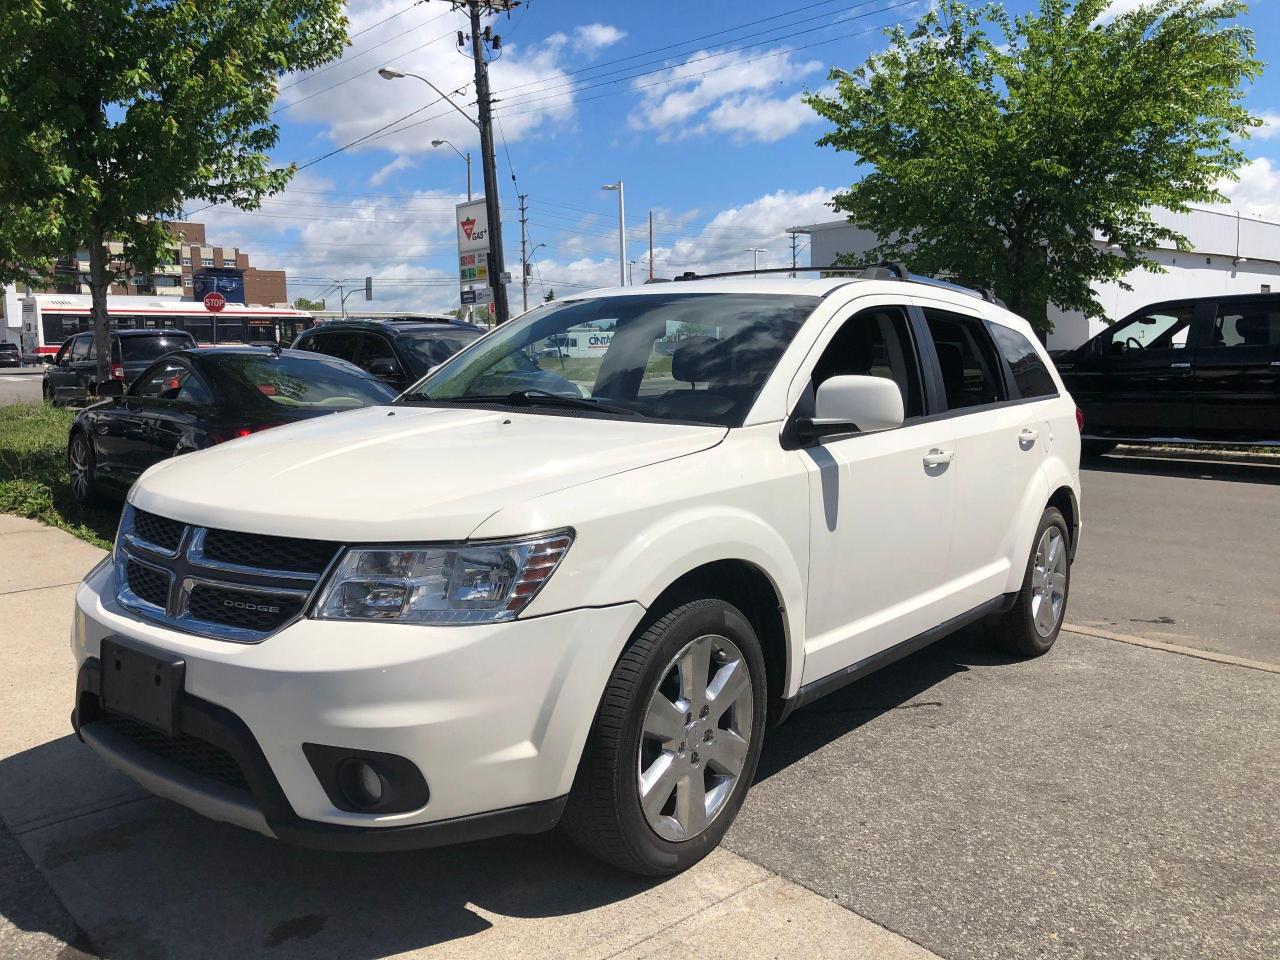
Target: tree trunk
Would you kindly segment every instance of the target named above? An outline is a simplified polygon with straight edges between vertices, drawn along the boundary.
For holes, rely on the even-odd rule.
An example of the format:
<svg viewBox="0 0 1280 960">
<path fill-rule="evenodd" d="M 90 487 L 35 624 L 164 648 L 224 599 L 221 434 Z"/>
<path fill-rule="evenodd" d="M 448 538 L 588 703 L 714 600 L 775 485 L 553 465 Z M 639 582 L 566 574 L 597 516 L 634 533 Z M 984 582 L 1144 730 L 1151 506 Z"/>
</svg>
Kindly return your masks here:
<svg viewBox="0 0 1280 960">
<path fill-rule="evenodd" d="M 91 313 L 96 353 L 96 383 L 104 383 L 109 380 L 112 359 L 108 321 L 107 298 L 110 281 L 109 260 L 105 236 L 96 228 L 89 240 L 89 282 L 91 294 Z"/>
</svg>

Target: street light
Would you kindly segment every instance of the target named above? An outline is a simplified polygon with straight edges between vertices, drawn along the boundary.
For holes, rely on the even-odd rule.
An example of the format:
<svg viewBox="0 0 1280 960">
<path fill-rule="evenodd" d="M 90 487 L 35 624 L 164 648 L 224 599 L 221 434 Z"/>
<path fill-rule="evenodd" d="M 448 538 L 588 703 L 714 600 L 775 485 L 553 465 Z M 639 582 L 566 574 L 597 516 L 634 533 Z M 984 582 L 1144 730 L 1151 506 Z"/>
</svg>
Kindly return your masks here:
<svg viewBox="0 0 1280 960">
<path fill-rule="evenodd" d="M 437 139 L 431 141 L 431 147 L 439 147 L 443 145 L 447 145 L 465 161 L 467 173 L 467 195 L 468 201 L 472 201 L 472 174 L 471 155 L 469 151 L 464 153 L 456 148 L 450 141 Z"/>
<path fill-rule="evenodd" d="M 758 255 L 762 253 L 768 253 L 767 249 L 755 247 L 744 248 L 744 252 L 751 252 L 753 255 L 753 274 L 758 270 Z"/>
<path fill-rule="evenodd" d="M 607 191 L 616 191 L 618 196 L 619 236 L 619 261 L 620 285 L 627 286 L 627 267 L 625 232 L 624 189 L 623 181 L 619 179 L 616 183 L 603 185 L 601 189 Z"/>
<path fill-rule="evenodd" d="M 457 104 L 452 100 L 450 96 L 442 91 L 433 83 L 425 77 L 417 74 L 395 70 L 384 66 L 378 70 L 379 76 L 387 80 L 401 79 L 411 77 L 425 83 L 444 100 L 447 102 L 473 125 L 479 128 L 479 123 Z M 453 93 L 460 94 L 464 88 L 460 88 Z"/>
</svg>

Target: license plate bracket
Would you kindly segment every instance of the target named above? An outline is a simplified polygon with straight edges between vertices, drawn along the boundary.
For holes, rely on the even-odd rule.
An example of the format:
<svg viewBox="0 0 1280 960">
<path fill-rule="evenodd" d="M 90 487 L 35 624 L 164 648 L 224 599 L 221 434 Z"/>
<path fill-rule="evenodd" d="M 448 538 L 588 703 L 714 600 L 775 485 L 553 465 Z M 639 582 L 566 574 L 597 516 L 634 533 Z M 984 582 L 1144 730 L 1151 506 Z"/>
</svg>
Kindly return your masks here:
<svg viewBox="0 0 1280 960">
<path fill-rule="evenodd" d="M 106 638 L 101 643 L 100 657 L 101 667 L 101 701 L 103 709 L 131 717 L 172 737 L 179 731 L 178 699 L 185 682 L 185 662 L 182 658 L 124 643 L 112 638 Z"/>
</svg>

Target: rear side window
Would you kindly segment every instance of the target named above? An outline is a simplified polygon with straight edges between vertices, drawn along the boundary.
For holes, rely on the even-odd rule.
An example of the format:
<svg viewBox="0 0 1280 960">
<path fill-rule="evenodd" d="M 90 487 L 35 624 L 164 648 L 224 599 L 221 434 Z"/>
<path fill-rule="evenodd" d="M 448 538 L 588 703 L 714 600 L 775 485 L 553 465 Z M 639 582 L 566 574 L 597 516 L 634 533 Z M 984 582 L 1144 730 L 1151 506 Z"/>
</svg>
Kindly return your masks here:
<svg viewBox="0 0 1280 960">
<path fill-rule="evenodd" d="M 360 342 L 358 334 L 347 332 L 336 331 L 315 334 L 306 339 L 304 343 L 299 345 L 299 349 L 321 353 L 354 363 L 358 356 L 360 348 Z"/>
<path fill-rule="evenodd" d="M 124 362 L 151 361 L 178 350 L 193 348 L 197 345 L 192 337 L 183 335 L 170 335 L 166 336 L 126 336 L 118 339 Z"/>
<path fill-rule="evenodd" d="M 1263 301 L 1220 306 L 1215 321 L 1211 347 L 1262 346 L 1280 346 L 1280 303 Z"/>
<path fill-rule="evenodd" d="M 990 326 L 999 348 L 1009 366 L 1019 393 L 1022 398 L 1053 396 L 1057 394 L 1057 386 L 1035 347 L 1027 338 L 1017 331 L 997 323 Z"/>
<path fill-rule="evenodd" d="M 949 410 L 1000 402 L 1006 399 L 997 356 L 985 323 L 978 318 L 926 308 L 925 315 L 938 358 Z"/>
</svg>

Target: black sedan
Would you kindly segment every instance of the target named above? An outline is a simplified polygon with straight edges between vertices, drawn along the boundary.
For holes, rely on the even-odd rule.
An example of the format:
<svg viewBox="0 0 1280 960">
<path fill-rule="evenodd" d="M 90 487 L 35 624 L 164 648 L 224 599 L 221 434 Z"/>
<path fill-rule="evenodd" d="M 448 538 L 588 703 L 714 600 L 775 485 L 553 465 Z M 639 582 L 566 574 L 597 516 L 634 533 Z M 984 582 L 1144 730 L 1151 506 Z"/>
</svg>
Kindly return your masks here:
<svg viewBox="0 0 1280 960">
<path fill-rule="evenodd" d="M 351 363 L 322 355 L 261 347 L 186 349 L 165 355 L 141 374 L 127 391 L 117 382 L 100 388 L 117 394 L 82 411 L 71 426 L 68 450 L 68 467 L 73 494 L 82 503 L 123 496 L 141 473 L 156 462 L 276 426 L 351 409 L 390 402 L 396 392 Z"/>
</svg>

